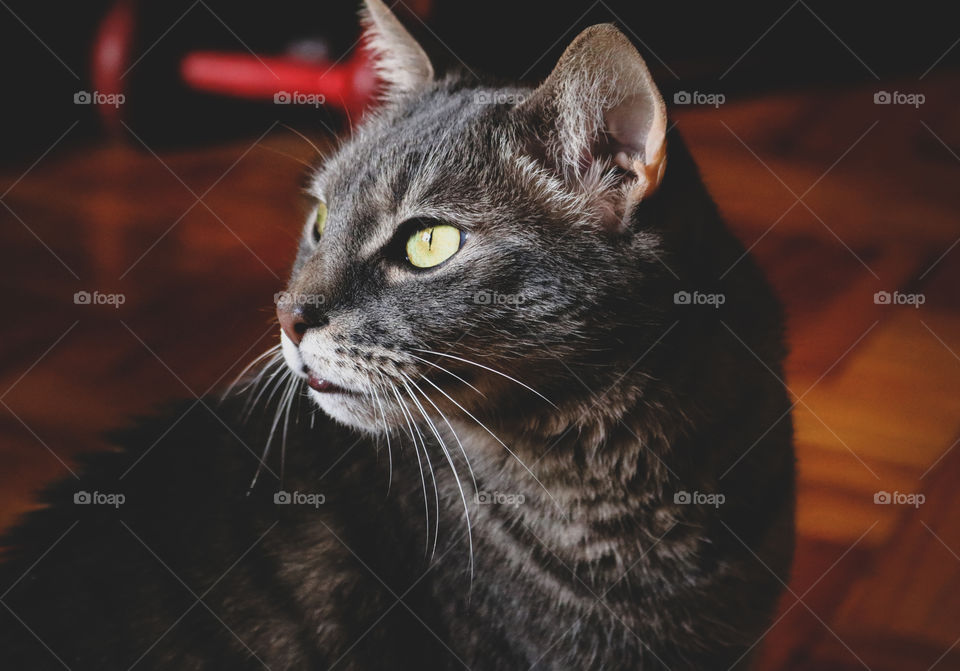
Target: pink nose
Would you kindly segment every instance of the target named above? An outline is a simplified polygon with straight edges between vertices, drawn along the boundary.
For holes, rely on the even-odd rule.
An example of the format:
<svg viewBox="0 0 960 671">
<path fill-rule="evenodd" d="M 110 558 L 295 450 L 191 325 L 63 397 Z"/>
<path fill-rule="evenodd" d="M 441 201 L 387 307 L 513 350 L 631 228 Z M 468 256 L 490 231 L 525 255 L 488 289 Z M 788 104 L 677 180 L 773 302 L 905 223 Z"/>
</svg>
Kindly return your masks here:
<svg viewBox="0 0 960 671">
<path fill-rule="evenodd" d="M 295 345 L 299 345 L 309 328 L 322 328 L 328 324 L 329 320 L 324 312 L 318 308 L 309 306 L 305 307 L 283 301 L 279 301 L 276 312 L 279 322 L 283 331 Z"/>
<path fill-rule="evenodd" d="M 298 308 L 281 304 L 277 305 L 277 316 L 282 330 L 295 345 L 299 345 L 308 327 L 307 323 L 303 315 L 303 311 Z"/>
</svg>

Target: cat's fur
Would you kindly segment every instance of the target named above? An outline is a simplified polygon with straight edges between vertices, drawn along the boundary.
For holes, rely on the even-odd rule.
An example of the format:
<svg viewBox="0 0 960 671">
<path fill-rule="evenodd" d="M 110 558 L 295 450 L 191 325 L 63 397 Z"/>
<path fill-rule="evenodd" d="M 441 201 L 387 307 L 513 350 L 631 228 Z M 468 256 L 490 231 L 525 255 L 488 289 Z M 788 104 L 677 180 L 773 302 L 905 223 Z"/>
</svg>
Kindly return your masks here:
<svg viewBox="0 0 960 671">
<path fill-rule="evenodd" d="M 724 227 L 679 136 L 666 132 L 663 105 L 638 54 L 613 27 L 598 26 L 579 36 L 546 83 L 538 89 L 484 87 L 453 74 L 437 79 L 430 61 L 380 1 L 369 1 L 370 23 L 390 99 L 314 175 L 310 191 L 328 205 L 329 219 L 320 241 L 305 231 L 283 308 L 300 311 L 311 327 L 298 348 L 284 335 L 285 356 L 298 377 L 304 365 L 360 395 L 309 394 L 332 419 L 298 410 L 286 438 L 285 491 L 325 495 L 323 505 L 274 504 L 278 483 L 267 473 L 249 497 L 246 483 L 257 463 L 244 446 L 265 444 L 271 417 L 241 424 L 237 402 L 177 408 L 121 436 L 123 452 L 93 458 L 81 479 L 54 488 L 42 509 L 6 538 L 7 560 L 0 570 L 0 667 L 236 669 L 400 668 L 723 669 L 746 664 L 770 619 L 792 556 L 794 473 L 788 398 L 779 379 L 784 353 L 780 309 L 750 257 Z M 391 242 L 411 217 L 449 222 L 469 233 L 462 248 L 446 265 L 413 273 Z M 121 507 L 72 504 L 77 490 L 125 493 Z M 680 291 L 723 295 L 723 305 L 677 303 Z M 684 503 L 684 493 L 722 496 L 722 503 Z"/>
</svg>

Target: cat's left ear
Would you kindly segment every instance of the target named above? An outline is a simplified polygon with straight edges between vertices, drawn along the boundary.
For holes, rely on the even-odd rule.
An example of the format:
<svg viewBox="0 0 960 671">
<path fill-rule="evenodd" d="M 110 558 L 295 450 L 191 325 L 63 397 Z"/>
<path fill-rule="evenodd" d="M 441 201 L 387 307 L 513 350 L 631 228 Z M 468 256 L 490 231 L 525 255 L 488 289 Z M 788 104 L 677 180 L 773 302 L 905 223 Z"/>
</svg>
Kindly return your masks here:
<svg viewBox="0 0 960 671">
<path fill-rule="evenodd" d="M 627 182 L 623 185 L 625 200 L 617 208 L 621 217 L 627 218 L 632 205 L 653 194 L 662 182 L 666 161 L 666 107 L 643 59 L 627 38 L 613 25 L 601 24 L 582 31 L 564 52 L 551 74 L 517 109 L 543 130 L 542 149 L 565 177 L 579 180 L 596 161 L 606 158 L 627 173 Z"/>
<path fill-rule="evenodd" d="M 386 95 L 388 99 L 412 92 L 431 82 L 434 77 L 434 69 L 426 53 L 413 36 L 381 0 L 365 0 L 361 18 L 365 28 L 364 36 L 368 48 L 374 53 L 374 66 L 380 79 L 386 84 Z"/>
</svg>

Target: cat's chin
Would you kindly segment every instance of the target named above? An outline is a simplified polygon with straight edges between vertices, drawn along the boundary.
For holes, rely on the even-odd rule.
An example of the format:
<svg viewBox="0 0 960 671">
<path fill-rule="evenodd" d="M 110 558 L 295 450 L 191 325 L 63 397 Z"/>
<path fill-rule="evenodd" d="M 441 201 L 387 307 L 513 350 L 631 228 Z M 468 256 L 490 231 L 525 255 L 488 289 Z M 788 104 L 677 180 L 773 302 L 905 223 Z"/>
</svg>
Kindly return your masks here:
<svg viewBox="0 0 960 671">
<path fill-rule="evenodd" d="M 311 399 L 323 412 L 336 421 L 348 427 L 358 429 L 366 433 L 373 434 L 379 433 L 382 426 L 380 418 L 363 398 L 351 393 L 339 393 L 319 392 L 308 388 L 308 394 Z"/>
</svg>

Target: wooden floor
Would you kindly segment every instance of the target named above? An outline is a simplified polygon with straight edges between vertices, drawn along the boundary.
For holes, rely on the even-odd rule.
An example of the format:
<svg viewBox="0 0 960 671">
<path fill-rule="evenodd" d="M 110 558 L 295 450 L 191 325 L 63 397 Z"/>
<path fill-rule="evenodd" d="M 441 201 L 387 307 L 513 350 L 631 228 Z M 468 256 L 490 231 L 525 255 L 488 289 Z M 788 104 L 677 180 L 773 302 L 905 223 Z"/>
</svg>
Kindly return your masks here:
<svg viewBox="0 0 960 671">
<path fill-rule="evenodd" d="M 681 108 L 675 115 L 722 210 L 767 271 L 788 309 L 791 348 L 787 381 L 795 397 L 799 472 L 799 541 L 795 572 L 776 623 L 764 638 L 763 669 L 960 669 L 960 434 L 960 94 L 956 76 L 924 81 L 927 103 L 921 108 L 873 105 L 873 89 L 822 90 L 727 103 L 719 108 Z M 273 342 L 272 297 L 284 281 L 300 222 L 296 195 L 301 165 L 312 151 L 299 137 L 275 127 L 263 137 L 216 148 L 152 155 L 131 136 L 128 143 L 51 152 L 26 173 L 12 169 L 1 175 L 0 240 L 5 317 L 0 326 L 0 528 L 29 506 L 31 492 L 50 479 L 68 477 L 73 456 L 100 447 L 98 433 L 173 396 L 200 394 L 232 377 L 247 360 Z M 75 304 L 77 291 L 123 294 L 122 306 Z M 923 306 L 876 304 L 878 291 L 921 295 Z M 923 505 L 876 504 L 877 492 L 924 495 Z"/>
</svg>

